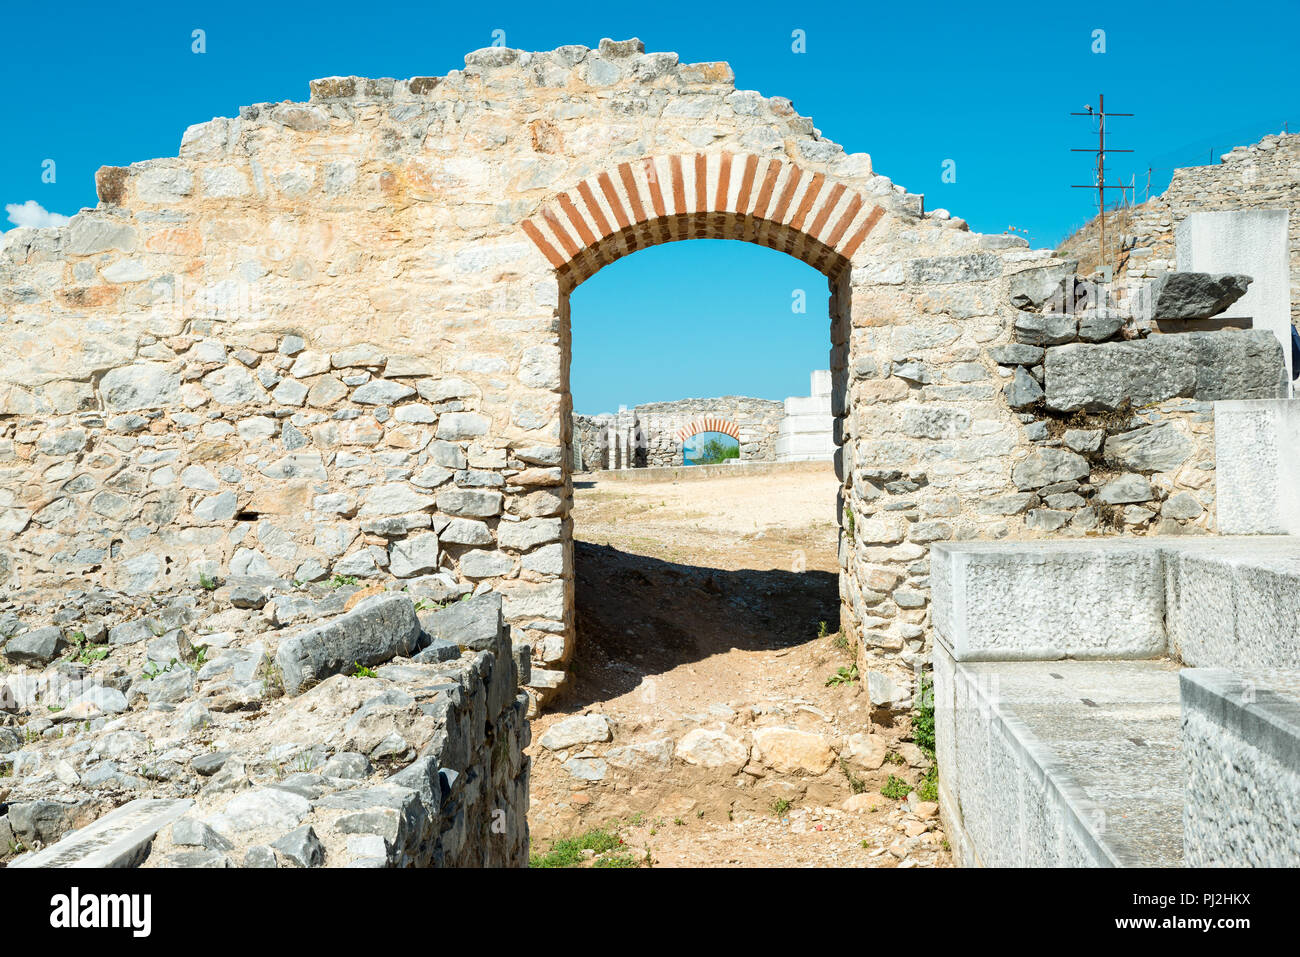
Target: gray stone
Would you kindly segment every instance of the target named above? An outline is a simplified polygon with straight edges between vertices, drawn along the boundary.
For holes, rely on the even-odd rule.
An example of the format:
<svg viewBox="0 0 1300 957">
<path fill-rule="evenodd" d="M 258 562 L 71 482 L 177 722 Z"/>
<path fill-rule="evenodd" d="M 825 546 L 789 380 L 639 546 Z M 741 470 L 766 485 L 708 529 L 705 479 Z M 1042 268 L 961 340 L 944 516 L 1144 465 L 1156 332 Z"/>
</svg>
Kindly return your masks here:
<svg viewBox="0 0 1300 957">
<path fill-rule="evenodd" d="M 273 842 L 272 847 L 288 858 L 300 867 L 308 868 L 321 866 L 325 863 L 326 852 L 323 845 L 310 825 L 303 825 Z"/>
<path fill-rule="evenodd" d="M 190 761 L 193 771 L 202 776 L 210 776 L 221 770 L 230 756 L 229 752 L 217 751 L 196 756 Z"/>
<path fill-rule="evenodd" d="M 278 868 L 278 861 L 274 850 L 266 845 L 252 845 L 246 851 L 242 866 L 244 868 Z"/>
<path fill-rule="evenodd" d="M 67 644 L 62 629 L 57 626 L 50 626 L 26 632 L 10 639 L 4 647 L 4 654 L 12 663 L 44 666 L 56 658 Z"/>
<path fill-rule="evenodd" d="M 235 491 L 227 490 L 216 495 L 207 497 L 196 504 L 193 510 L 194 517 L 197 521 L 207 523 L 220 523 L 232 520 L 237 512 L 238 504 Z"/>
<path fill-rule="evenodd" d="M 475 545 L 489 544 L 493 541 L 491 531 L 484 522 L 471 519 L 457 518 L 451 520 L 439 535 L 441 541 L 454 544 Z"/>
<path fill-rule="evenodd" d="M 426 532 L 408 537 L 394 543 L 390 550 L 390 560 L 389 571 L 398 578 L 406 578 L 435 571 L 439 568 L 440 543 L 438 535 Z"/>
<path fill-rule="evenodd" d="M 267 397 L 261 386 L 248 370 L 238 365 L 231 365 L 211 372 L 202 379 L 202 383 L 212 394 L 215 401 L 223 404 L 236 405 L 254 402 L 264 402 Z"/>
<path fill-rule="evenodd" d="M 357 664 L 371 666 L 387 661 L 398 655 L 409 656 L 418 647 L 419 627 L 412 601 L 404 595 L 376 595 L 360 603 L 352 611 L 293 636 L 281 642 L 276 655 L 286 694 L 296 695 L 323 678 L 349 671 Z"/>
<path fill-rule="evenodd" d="M 1022 366 L 1016 366 L 1011 380 L 1003 388 L 1004 395 L 1009 405 L 1013 408 L 1024 408 L 1033 405 L 1043 398 L 1044 392 L 1038 381 L 1028 374 Z"/>
<path fill-rule="evenodd" d="M 1107 308 L 1086 309 L 1079 314 L 1078 337 L 1087 342 L 1102 342 L 1114 336 L 1124 326 L 1124 317 L 1116 310 Z"/>
<path fill-rule="evenodd" d="M 1131 473 L 1119 476 L 1103 485 L 1097 493 L 1098 501 L 1107 504 L 1119 504 L 1147 502 L 1154 498 L 1152 487 L 1146 478 L 1137 474 Z"/>
<path fill-rule="evenodd" d="M 1012 478 L 1018 489 L 1027 490 L 1040 488 L 1058 482 L 1082 478 L 1090 473 L 1090 466 L 1086 459 L 1074 453 L 1054 448 L 1041 448 L 1013 466 Z"/>
<path fill-rule="evenodd" d="M 230 604 L 235 608 L 248 609 L 260 609 L 266 604 L 267 598 L 265 591 L 260 587 L 249 584 L 240 584 L 231 589 L 229 597 Z"/>
<path fill-rule="evenodd" d="M 541 544 L 560 541 L 562 525 L 562 518 L 536 518 L 518 522 L 502 522 L 497 529 L 498 541 L 501 547 L 522 550 L 526 550 Z"/>
<path fill-rule="evenodd" d="M 430 643 L 413 657 L 412 661 L 420 663 L 436 663 L 454 660 L 459 657 L 461 653 L 460 648 L 456 643 L 442 639 L 433 639 Z"/>
<path fill-rule="evenodd" d="M 172 843 L 182 846 L 198 846 L 210 849 L 223 851 L 232 849 L 234 845 L 206 824 L 192 817 L 184 817 L 172 825 Z"/>
<path fill-rule="evenodd" d="M 670 737 L 642 742 L 637 742 L 608 750 L 605 755 L 606 762 L 615 767 L 630 771 L 664 773 L 671 771 L 673 754 L 673 742 Z"/>
<path fill-rule="evenodd" d="M 561 720 L 552 725 L 540 738 L 539 743 L 549 750 L 556 751 L 565 750 L 580 744 L 608 742 L 614 738 L 607 717 L 598 714 L 572 716 Z"/>
<path fill-rule="evenodd" d="M 1009 297 L 1012 305 L 1019 310 L 1040 310 L 1044 305 L 1064 303 L 1064 295 L 1067 283 L 1073 281 L 1077 268 L 1077 262 L 1069 261 L 1061 264 L 1038 266 L 1012 274 L 1009 281 Z"/>
<path fill-rule="evenodd" d="M 183 665 L 177 665 L 149 679 L 138 680 L 132 684 L 128 698 L 132 699 L 137 695 L 141 695 L 148 699 L 151 705 L 160 703 L 173 704 L 184 700 L 192 694 L 194 689 L 195 673 L 189 668 Z"/>
<path fill-rule="evenodd" d="M 1104 453 L 1107 460 L 1128 469 L 1136 471 L 1173 471 L 1182 465 L 1192 454 L 1195 448 L 1194 443 L 1171 423 L 1164 422 L 1108 437 L 1105 442 Z"/>
<path fill-rule="evenodd" d="M 133 252 L 137 247 L 137 231 L 128 223 L 109 219 L 93 218 L 86 215 L 79 215 L 74 217 L 68 229 L 67 238 L 67 252 L 73 255 L 88 255 L 114 250 L 125 252 Z"/>
<path fill-rule="evenodd" d="M 872 707 L 890 710 L 897 710 L 910 700 L 910 693 L 882 671 L 870 670 L 867 674 L 867 687 L 869 699 Z"/>
<path fill-rule="evenodd" d="M 366 756 L 357 752 L 339 752 L 326 761 L 320 770 L 323 776 L 341 778 L 352 780 L 363 780 L 372 773 L 372 765 Z"/>
<path fill-rule="evenodd" d="M 216 826 L 232 834 L 260 828 L 294 828 L 312 809 L 311 801 L 288 790 L 273 787 L 254 790 L 239 794 L 232 798 L 223 811 L 211 819 Z"/>
<path fill-rule="evenodd" d="M 1063 435 L 1064 442 L 1068 448 L 1080 453 L 1096 451 L 1101 445 L 1105 433 L 1105 429 L 1067 429 Z"/>
<path fill-rule="evenodd" d="M 607 763 L 602 759 L 594 757 L 575 756 L 564 762 L 563 767 L 570 775 L 580 780 L 591 781 L 601 781 L 607 776 Z"/>
<path fill-rule="evenodd" d="M 1187 320 L 1206 319 L 1220 314 L 1245 294 L 1252 280 L 1249 276 L 1229 274 L 1213 274 L 1193 272 L 1176 272 L 1164 274 L 1156 280 L 1151 291 L 1154 303 L 1154 319 Z"/>
<path fill-rule="evenodd" d="M 179 404 L 180 377 L 167 366 L 160 364 L 138 364 L 110 370 L 103 377 L 100 383 L 100 392 L 106 411 L 126 411 L 157 408 Z"/>
<path fill-rule="evenodd" d="M 496 592 L 489 592 L 457 602 L 444 609 L 432 609 L 419 612 L 419 625 L 430 640 L 440 639 L 474 651 L 495 650 L 504 631 L 504 621 L 502 615 L 502 596 Z"/>
<path fill-rule="evenodd" d="M 438 510 L 451 516 L 472 517 L 488 517 L 500 514 L 504 499 L 502 493 L 493 491 L 466 489 L 449 489 L 438 494 L 436 500 Z"/>
<path fill-rule="evenodd" d="M 477 413 L 467 412 L 449 412 L 443 414 L 440 418 L 437 429 L 437 438 L 444 440 L 456 440 L 474 438 L 487 434 L 490 426 L 490 421 L 487 417 Z"/>
<path fill-rule="evenodd" d="M 1038 508 L 1029 510 L 1026 514 L 1025 523 L 1027 528 L 1046 531 L 1054 531 L 1064 526 L 1072 518 L 1072 513 L 1068 511 L 1062 511 L 1050 508 Z"/>
<path fill-rule="evenodd" d="M 1285 389 L 1281 346 L 1269 330 L 1224 331 L 1152 336 L 1146 339 L 1098 344 L 1072 344 L 1047 349 L 1045 360 L 1045 405 L 1058 411 L 1091 410 L 1116 410 L 1126 403 L 1141 407 L 1174 397 L 1188 397 L 1204 401 L 1279 397 Z"/>
<path fill-rule="evenodd" d="M 1037 313 L 1017 312 L 1014 327 L 1015 336 L 1020 342 L 1037 346 L 1051 346 L 1071 342 L 1077 336 L 1077 320 L 1074 315 L 1059 313 Z"/>
<path fill-rule="evenodd" d="M 503 552 L 479 549 L 467 552 L 461 556 L 459 566 L 461 574 L 467 578 L 475 580 L 506 575 L 514 569 L 514 559 Z"/>
<path fill-rule="evenodd" d="M 1041 347 L 1018 343 L 990 347 L 989 352 L 995 363 L 1002 365 L 1023 365 L 1030 366 L 1042 363 L 1045 350 Z"/>
<path fill-rule="evenodd" d="M 968 431 L 971 419 L 969 411 L 939 406 L 907 406 L 902 411 L 901 428 L 904 433 L 912 437 L 939 439 L 956 437 Z"/>
<path fill-rule="evenodd" d="M 907 263 L 909 281 L 917 283 L 942 283 L 971 282 L 995 278 L 1002 274 L 1002 259 L 998 256 L 987 253 L 913 259 Z"/>
<path fill-rule="evenodd" d="M 356 389 L 351 400 L 359 404 L 384 406 L 393 404 L 403 399 L 415 394 L 416 390 L 404 384 L 380 379 L 376 379 Z"/>
<path fill-rule="evenodd" d="M 1204 513 L 1204 508 L 1193 495 L 1187 492 L 1177 492 L 1169 497 L 1163 505 L 1161 512 L 1162 516 L 1180 521 L 1185 521 L 1197 518 Z"/>
</svg>

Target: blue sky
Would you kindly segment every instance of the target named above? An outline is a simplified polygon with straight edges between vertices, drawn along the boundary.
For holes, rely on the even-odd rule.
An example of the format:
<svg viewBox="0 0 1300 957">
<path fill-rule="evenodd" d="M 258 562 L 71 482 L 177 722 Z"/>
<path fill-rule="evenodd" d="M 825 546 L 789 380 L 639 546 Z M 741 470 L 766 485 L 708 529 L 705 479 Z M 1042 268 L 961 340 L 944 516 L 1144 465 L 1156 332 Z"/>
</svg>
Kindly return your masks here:
<svg viewBox="0 0 1300 957">
<path fill-rule="evenodd" d="M 477 4 L 317 2 L 307 5 L 230 0 L 220 3 L 11 3 L 0 12 L 0 77 L 8 94 L 0 105 L 0 205 L 32 203 L 60 215 L 94 204 L 94 170 L 176 153 L 183 128 L 253 102 L 307 98 L 310 78 L 340 74 L 399 77 L 445 73 L 504 29 L 507 45 L 531 50 L 638 35 L 650 50 L 676 50 L 685 61 L 728 60 L 741 88 L 789 97 L 828 136 L 851 150 L 871 153 L 876 170 L 990 233 L 1016 226 L 1037 246 L 1052 246 L 1089 217 L 1091 194 L 1068 186 L 1090 180 L 1089 157 L 1067 151 L 1094 141 L 1087 119 L 1068 116 L 1104 92 L 1110 109 L 1138 114 L 1110 125 L 1112 144 L 1137 150 L 1111 156 L 1117 174 L 1160 191 L 1175 166 L 1199 164 L 1283 126 L 1300 131 L 1300 87 L 1293 51 L 1300 10 L 1295 1 L 1045 4 L 1008 2 L 834 5 L 658 3 Z M 824 365 L 828 343 L 822 279 L 799 263 L 766 250 L 729 243 L 685 243 L 640 252 L 601 272 L 575 294 L 573 388 L 577 408 L 591 413 L 645 401 L 736 391 L 772 399 L 806 392 L 808 370 Z M 809 291 L 809 314 L 790 314 L 791 291 Z M 194 29 L 206 31 L 207 53 L 190 52 Z M 805 30 L 807 53 L 791 52 L 791 33 Z M 941 182 L 944 160 L 956 162 L 956 183 Z M 1105 30 L 1105 53 L 1093 53 L 1093 31 Z M 41 182 L 45 160 L 55 161 L 55 183 Z"/>
</svg>

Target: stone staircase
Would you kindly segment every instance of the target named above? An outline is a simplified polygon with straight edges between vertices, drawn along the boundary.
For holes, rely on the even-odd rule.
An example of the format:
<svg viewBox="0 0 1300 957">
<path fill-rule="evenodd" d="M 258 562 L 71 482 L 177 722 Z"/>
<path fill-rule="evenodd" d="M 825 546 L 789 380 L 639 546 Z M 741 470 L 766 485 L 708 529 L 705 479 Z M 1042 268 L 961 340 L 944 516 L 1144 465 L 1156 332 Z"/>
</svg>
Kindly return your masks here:
<svg viewBox="0 0 1300 957">
<path fill-rule="evenodd" d="M 1224 427 L 1238 409 L 1217 409 L 1219 489 L 1249 485 L 1257 492 L 1251 509 L 1220 512 L 1220 529 L 1283 530 L 1294 534 L 935 544 L 932 551 L 935 699 L 941 806 L 956 857 L 962 864 L 999 866 L 1295 866 L 1300 862 L 1300 538 L 1289 525 L 1300 489 L 1271 470 L 1288 450 L 1238 442 Z M 1268 417 L 1293 420 L 1300 402 L 1282 399 Z M 1285 428 L 1255 431 L 1285 437 Z"/>
</svg>

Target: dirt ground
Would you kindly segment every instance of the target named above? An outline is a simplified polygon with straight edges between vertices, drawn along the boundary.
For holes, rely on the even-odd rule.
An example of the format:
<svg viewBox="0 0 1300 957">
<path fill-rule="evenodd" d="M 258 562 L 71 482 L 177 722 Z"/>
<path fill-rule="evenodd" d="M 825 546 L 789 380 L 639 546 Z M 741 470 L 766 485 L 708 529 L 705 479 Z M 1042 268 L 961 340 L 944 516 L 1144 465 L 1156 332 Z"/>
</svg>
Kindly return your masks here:
<svg viewBox="0 0 1300 957">
<path fill-rule="evenodd" d="M 535 853 L 599 827 L 616 830 L 626 858 L 659 866 L 945 866 L 951 862 L 933 805 L 883 796 L 879 791 L 891 775 L 915 786 L 929 765 L 910 742 L 910 719 L 875 724 L 859 681 L 826 682 L 853 662 L 852 652 L 838 635 L 836 481 L 828 464 L 824 469 L 676 482 L 604 481 L 586 474 L 574 480 L 578 630 L 569 693 L 534 721 L 530 823 Z M 608 750 L 622 745 L 680 740 L 692 729 L 716 730 L 742 741 L 756 728 L 775 725 L 811 732 L 835 743 L 838 758 L 822 773 L 776 770 L 752 759 L 742 770 L 693 766 L 677 755 L 669 762 L 617 768 Z M 579 714 L 603 714 L 613 729 L 613 740 L 552 752 L 539 741 L 557 721 Z M 848 763 L 844 742 L 852 734 L 866 734 L 886 761 Z"/>
</svg>

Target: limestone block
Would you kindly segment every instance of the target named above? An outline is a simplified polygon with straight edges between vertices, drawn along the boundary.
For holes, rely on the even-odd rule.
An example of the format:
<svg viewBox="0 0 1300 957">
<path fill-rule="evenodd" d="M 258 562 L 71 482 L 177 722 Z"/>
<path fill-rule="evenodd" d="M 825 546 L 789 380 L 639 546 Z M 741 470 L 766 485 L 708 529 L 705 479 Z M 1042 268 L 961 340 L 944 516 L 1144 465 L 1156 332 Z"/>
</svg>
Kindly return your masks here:
<svg viewBox="0 0 1300 957">
<path fill-rule="evenodd" d="M 980 543 L 937 543 L 931 546 L 931 605 L 934 625 L 958 661 L 1072 658 L 1138 658 L 1162 656 L 1166 648 L 1164 621 L 1165 605 L 1161 550 L 1133 541 L 1070 540 L 1054 542 Z"/>
</svg>

